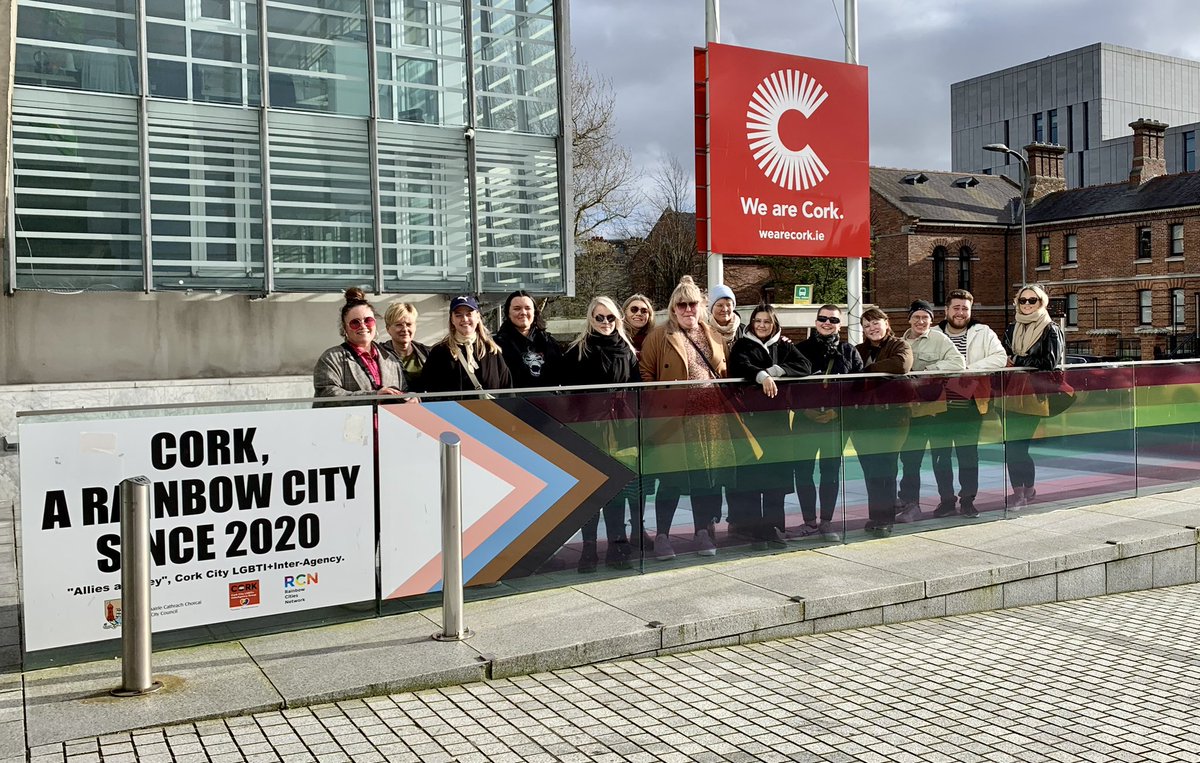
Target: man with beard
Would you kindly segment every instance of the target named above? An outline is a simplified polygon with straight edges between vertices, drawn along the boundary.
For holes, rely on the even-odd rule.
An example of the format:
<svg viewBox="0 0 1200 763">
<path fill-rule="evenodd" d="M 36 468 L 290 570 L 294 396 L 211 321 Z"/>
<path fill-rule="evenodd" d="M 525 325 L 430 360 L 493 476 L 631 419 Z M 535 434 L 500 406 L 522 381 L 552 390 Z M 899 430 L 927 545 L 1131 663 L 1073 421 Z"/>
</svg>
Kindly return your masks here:
<svg viewBox="0 0 1200 763">
<path fill-rule="evenodd" d="M 974 503 L 978 490 L 979 474 L 978 443 L 983 417 L 987 413 L 990 401 L 990 378 L 985 375 L 968 375 L 949 380 L 946 384 L 947 411 L 944 417 L 944 447 L 931 451 L 933 469 L 941 500 L 934 516 L 950 516 L 956 514 L 952 452 L 957 456 L 961 489 L 957 498 L 957 511 L 968 518 L 978 516 Z M 969 291 L 958 289 L 949 294 L 944 319 L 937 328 L 947 335 L 963 357 L 968 371 L 993 371 L 1006 367 L 1007 355 L 995 331 L 972 318 L 973 296 Z"/>
</svg>

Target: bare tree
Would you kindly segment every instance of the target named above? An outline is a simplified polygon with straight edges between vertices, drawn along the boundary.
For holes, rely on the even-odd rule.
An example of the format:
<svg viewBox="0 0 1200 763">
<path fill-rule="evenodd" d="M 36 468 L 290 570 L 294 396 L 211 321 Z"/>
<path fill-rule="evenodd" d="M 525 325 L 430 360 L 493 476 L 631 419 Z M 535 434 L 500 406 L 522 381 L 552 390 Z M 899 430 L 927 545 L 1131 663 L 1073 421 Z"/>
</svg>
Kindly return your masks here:
<svg viewBox="0 0 1200 763">
<path fill-rule="evenodd" d="M 577 58 L 573 58 L 571 76 L 572 99 L 571 112 L 573 151 L 574 211 L 574 235 L 576 240 L 584 239 L 601 227 L 629 218 L 637 206 L 636 179 L 629 150 L 618 143 L 614 111 L 615 97 L 610 81 L 595 74 Z"/>
<path fill-rule="evenodd" d="M 694 189 L 690 175 L 677 159 L 673 157 L 660 163 L 649 179 L 649 202 L 645 208 L 653 217 L 642 221 L 645 240 L 631 259 L 634 287 L 650 296 L 657 305 L 665 304 L 672 290 L 683 275 L 690 274 L 700 283 L 704 283 L 705 263 L 697 253 L 696 220 L 694 209 Z"/>
</svg>

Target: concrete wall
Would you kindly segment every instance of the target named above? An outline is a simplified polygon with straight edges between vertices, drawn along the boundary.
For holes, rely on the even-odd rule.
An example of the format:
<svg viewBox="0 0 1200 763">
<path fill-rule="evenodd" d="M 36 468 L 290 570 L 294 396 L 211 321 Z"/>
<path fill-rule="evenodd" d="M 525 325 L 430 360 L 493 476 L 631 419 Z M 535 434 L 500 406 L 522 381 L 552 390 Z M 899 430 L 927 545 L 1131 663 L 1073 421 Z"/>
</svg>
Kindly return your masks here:
<svg viewBox="0 0 1200 763">
<path fill-rule="evenodd" d="M 193 379 L 311 374 L 315 360 L 323 350 L 341 341 L 338 331 L 340 306 L 344 303 L 341 294 L 277 294 L 255 301 L 243 294 L 187 294 L 182 292 L 130 293 L 61 293 L 21 291 L 0 299 L 0 385 Z M 421 315 L 417 337 L 423 341 L 443 337 L 446 327 L 446 297 L 405 295 L 402 299 L 416 304 Z M 381 313 L 395 295 L 371 299 Z"/>
</svg>

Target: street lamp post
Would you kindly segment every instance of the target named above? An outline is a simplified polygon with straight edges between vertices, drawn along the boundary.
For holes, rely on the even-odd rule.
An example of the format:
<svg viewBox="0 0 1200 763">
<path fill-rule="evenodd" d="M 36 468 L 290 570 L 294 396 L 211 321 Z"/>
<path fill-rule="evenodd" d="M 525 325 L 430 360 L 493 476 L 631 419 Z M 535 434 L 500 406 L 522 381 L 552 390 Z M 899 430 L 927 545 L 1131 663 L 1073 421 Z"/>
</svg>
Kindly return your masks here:
<svg viewBox="0 0 1200 763">
<path fill-rule="evenodd" d="M 985 151 L 1007 154 L 1015 157 L 1019 160 L 1021 168 L 1021 187 L 1020 208 L 1021 238 L 1021 286 L 1028 284 L 1026 258 L 1026 199 L 1028 194 L 1029 168 L 1028 162 L 1021 153 L 1010 148 L 1002 143 L 994 143 L 983 146 Z"/>
</svg>

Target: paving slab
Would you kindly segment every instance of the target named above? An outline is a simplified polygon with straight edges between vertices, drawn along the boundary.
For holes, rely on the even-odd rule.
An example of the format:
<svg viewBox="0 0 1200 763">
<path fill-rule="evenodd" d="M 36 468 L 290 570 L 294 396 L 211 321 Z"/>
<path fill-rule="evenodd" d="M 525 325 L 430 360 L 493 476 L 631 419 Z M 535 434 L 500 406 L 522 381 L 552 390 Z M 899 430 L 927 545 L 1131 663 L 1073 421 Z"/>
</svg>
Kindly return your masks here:
<svg viewBox="0 0 1200 763">
<path fill-rule="evenodd" d="M 573 588 L 534 592 L 507 598 L 470 602 L 464 607 L 464 624 L 476 633 L 466 644 L 490 660 L 489 675 L 494 678 L 586 664 L 656 650 L 662 646 L 658 628 L 649 628 L 644 620 Z M 440 622 L 440 608 L 435 608 L 427 613 L 434 622 Z"/>
<path fill-rule="evenodd" d="M 290 707 L 363 696 L 385 694 L 483 680 L 487 665 L 466 642 L 438 642 L 431 637 L 442 628 L 423 613 L 408 613 L 369 620 L 246 639 L 242 643 Z"/>
<path fill-rule="evenodd" d="M 632 578 L 611 580 L 576 586 L 577 590 L 605 602 L 646 622 L 661 622 L 662 648 L 668 648 L 796 622 L 803 620 L 803 606 L 778 593 L 727 575 L 711 567 L 693 567 Z"/>
<path fill-rule="evenodd" d="M 26 746 L 24 720 L 23 693 L 18 689 L 0 692 L 0 760 L 18 758 L 24 761 Z"/>
<path fill-rule="evenodd" d="M 804 551 L 775 555 L 769 558 L 742 560 L 724 564 L 719 569 L 722 574 L 753 584 L 790 598 L 798 596 L 803 598 L 805 619 L 813 619 L 924 598 L 925 582 L 914 577 L 830 555 L 827 550 Z M 869 542 L 879 545 L 903 542 L 904 538 Z"/>
<path fill-rule="evenodd" d="M 1029 575 L 1034 577 L 1115 560 L 1119 554 L 1118 547 L 1095 538 L 1081 537 L 1052 532 L 1009 521 L 998 521 L 980 525 L 962 525 L 951 528 L 929 532 L 922 535 L 926 539 L 973 549 L 1000 556 L 1028 561 Z"/>
<path fill-rule="evenodd" d="M 120 661 L 106 660 L 38 670 L 25 675 L 25 714 L 28 744 L 32 747 L 78 738 L 199 719 L 252 713 L 280 708 L 284 701 L 239 643 L 232 642 L 155 653 L 153 675 L 165 685 L 159 692 L 131 698 L 114 698 L 108 692 L 121 684 Z"/>
<path fill-rule="evenodd" d="M 1120 558 L 1143 555 L 1196 543 L 1196 531 L 1157 522 L 1106 512 L 1094 511 L 1089 508 L 1070 511 L 1061 511 L 1025 516 L 1011 520 L 1016 525 L 1079 538 L 1089 538 L 1118 545 Z"/>
<path fill-rule="evenodd" d="M 1200 527 L 1200 493 L 1196 493 L 1192 502 L 1181 502 L 1173 499 L 1173 493 L 1169 501 L 1167 495 L 1158 495 L 1142 497 L 1125 501 L 1117 501 L 1088 508 L 1089 511 L 1124 516 L 1134 515 L 1137 519 L 1162 523 L 1185 528 L 1193 528 Z"/>
<path fill-rule="evenodd" d="M 1028 577 L 1028 561 L 927 539 L 923 536 L 910 535 L 878 542 L 869 542 L 824 550 L 823 554 L 901 574 L 924 581 L 925 596 L 933 597 Z"/>
</svg>

